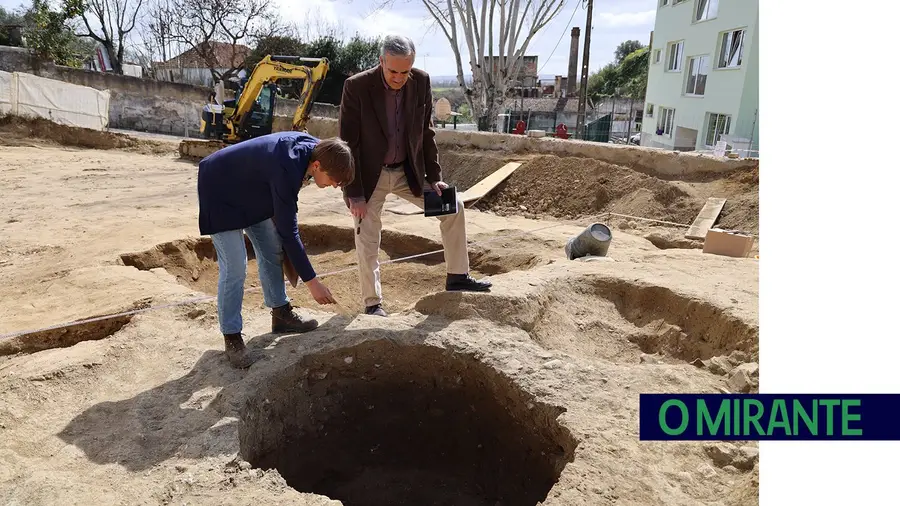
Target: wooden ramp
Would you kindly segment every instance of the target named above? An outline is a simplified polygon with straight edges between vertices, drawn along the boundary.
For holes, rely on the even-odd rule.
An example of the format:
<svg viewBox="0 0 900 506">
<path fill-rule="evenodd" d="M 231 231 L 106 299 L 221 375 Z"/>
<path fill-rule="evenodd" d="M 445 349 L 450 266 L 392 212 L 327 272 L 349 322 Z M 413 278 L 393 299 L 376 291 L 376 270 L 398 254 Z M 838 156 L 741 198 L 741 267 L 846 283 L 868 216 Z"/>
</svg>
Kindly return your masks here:
<svg viewBox="0 0 900 506">
<path fill-rule="evenodd" d="M 464 203 L 468 203 L 480 199 L 486 195 L 502 182 L 508 178 L 512 173 L 523 164 L 520 162 L 512 162 L 505 165 L 480 181 L 464 192 L 463 191 L 461 196 Z"/>
<path fill-rule="evenodd" d="M 522 165 L 522 162 L 510 162 L 483 179 L 464 192 L 460 192 L 460 197 L 465 204 L 481 199 L 512 174 L 517 169 Z M 396 214 L 407 215 L 423 214 L 424 212 L 420 207 L 408 202 L 404 201 L 401 203 L 389 206 L 385 204 L 385 210 L 392 212 Z"/>
<path fill-rule="evenodd" d="M 708 230 L 712 227 L 719 215 L 727 199 L 710 197 L 705 204 L 684 236 L 690 239 L 705 239 Z"/>
</svg>

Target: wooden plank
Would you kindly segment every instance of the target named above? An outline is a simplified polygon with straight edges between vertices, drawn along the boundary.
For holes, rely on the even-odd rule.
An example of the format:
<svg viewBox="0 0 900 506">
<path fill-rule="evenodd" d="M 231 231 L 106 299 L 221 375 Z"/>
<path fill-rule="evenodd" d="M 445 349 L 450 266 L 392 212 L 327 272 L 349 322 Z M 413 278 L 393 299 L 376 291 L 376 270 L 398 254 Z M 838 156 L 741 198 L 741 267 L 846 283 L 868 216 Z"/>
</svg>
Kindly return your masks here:
<svg viewBox="0 0 900 506">
<path fill-rule="evenodd" d="M 459 192 L 461 198 L 464 203 L 468 203 L 482 198 L 507 178 L 517 169 L 523 164 L 520 162 L 510 162 L 483 179 L 464 192 Z M 385 205 L 385 210 L 396 214 L 407 215 L 424 214 L 423 210 L 417 206 L 408 202 L 404 201 L 402 203 L 393 205 Z"/>
<path fill-rule="evenodd" d="M 710 197 L 705 204 L 684 236 L 690 239 L 705 239 L 706 234 L 713 225 L 718 217 L 727 199 L 721 198 Z"/>
<path fill-rule="evenodd" d="M 523 164 L 520 162 L 510 162 L 483 179 L 464 192 L 462 192 L 461 199 L 466 203 L 482 198 L 486 195 L 507 178 L 517 169 Z"/>
</svg>

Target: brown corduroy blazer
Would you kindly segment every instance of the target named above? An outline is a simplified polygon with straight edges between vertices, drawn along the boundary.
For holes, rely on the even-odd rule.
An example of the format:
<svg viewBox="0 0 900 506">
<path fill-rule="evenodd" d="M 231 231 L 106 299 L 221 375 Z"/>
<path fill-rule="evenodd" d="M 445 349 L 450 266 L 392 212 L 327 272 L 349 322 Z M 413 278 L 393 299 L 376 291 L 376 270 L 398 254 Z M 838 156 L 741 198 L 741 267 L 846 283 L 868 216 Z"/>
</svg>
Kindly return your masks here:
<svg viewBox="0 0 900 506">
<path fill-rule="evenodd" d="M 348 143 L 353 152 L 355 171 L 354 181 L 343 189 L 344 198 L 363 197 L 368 201 L 372 194 L 379 178 L 387 148 L 387 114 L 385 104 L 385 92 L 380 65 L 350 77 L 345 81 L 340 108 L 339 127 L 340 137 Z M 422 186 L 442 180 L 442 174 L 432 121 L 432 93 L 429 75 L 424 71 L 413 68 L 407 81 L 404 99 L 404 116 L 407 138 L 407 161 L 405 170 L 410 189 L 415 196 L 422 196 Z"/>
</svg>

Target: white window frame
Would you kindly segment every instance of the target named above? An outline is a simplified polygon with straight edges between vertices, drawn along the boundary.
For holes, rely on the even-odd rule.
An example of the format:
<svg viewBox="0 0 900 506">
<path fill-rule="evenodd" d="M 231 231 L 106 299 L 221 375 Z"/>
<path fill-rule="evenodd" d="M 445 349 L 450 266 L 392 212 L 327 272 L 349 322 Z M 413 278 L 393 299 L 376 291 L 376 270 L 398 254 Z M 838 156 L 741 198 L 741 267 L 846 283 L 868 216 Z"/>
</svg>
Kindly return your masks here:
<svg viewBox="0 0 900 506">
<path fill-rule="evenodd" d="M 659 107 L 660 114 L 657 118 L 657 124 L 655 132 L 662 130 L 662 134 L 656 133 L 659 135 L 671 138 L 674 131 L 674 119 L 675 109 L 664 107 Z"/>
<path fill-rule="evenodd" d="M 663 7 L 668 5 L 669 4 L 669 0 L 660 0 L 660 4 L 659 2 L 660 7 Z"/>
<path fill-rule="evenodd" d="M 705 96 L 705 89 L 708 82 L 710 67 L 709 62 L 710 54 L 692 56 L 688 58 L 688 64 L 686 67 L 685 91 L 684 92 L 686 96 L 697 97 L 701 97 Z M 693 74 L 693 64 L 696 59 L 698 67 L 697 80 L 692 87 L 690 82 Z M 697 94 L 697 86 L 700 76 L 704 76 L 703 85 L 703 91 Z"/>
<path fill-rule="evenodd" d="M 695 23 L 706 21 L 717 18 L 719 4 L 719 0 L 696 0 L 696 7 L 694 12 L 693 21 Z"/>
<path fill-rule="evenodd" d="M 743 62 L 743 55 L 744 41 L 746 33 L 746 28 L 739 28 L 719 33 L 719 49 L 716 56 L 716 69 L 736 69 L 741 67 Z M 740 38 L 738 44 L 736 56 L 731 50 L 734 48 L 734 41 L 736 36 Z"/>
<path fill-rule="evenodd" d="M 654 59 L 653 63 L 658 65 L 661 61 L 661 49 L 655 49 L 654 52 Z"/>
<path fill-rule="evenodd" d="M 728 114 L 708 112 L 707 115 L 707 123 L 704 135 L 704 145 L 710 149 L 714 149 L 716 144 L 721 138 L 724 135 L 729 135 L 730 133 L 732 115 Z M 713 135 L 712 144 L 708 143 L 711 132 Z"/>
<path fill-rule="evenodd" d="M 665 70 L 668 72 L 681 72 L 683 67 L 684 53 L 684 40 L 682 40 L 671 42 L 667 45 L 666 65 Z M 675 57 L 674 68 L 672 67 L 673 61 L 673 56 Z"/>
<path fill-rule="evenodd" d="M 648 104 L 647 105 L 647 110 L 645 114 L 648 117 L 653 117 L 654 109 L 654 104 L 650 103 Z"/>
<path fill-rule="evenodd" d="M 673 6 L 676 5 L 686 2 L 688 0 L 672 0 L 672 4 Z"/>
</svg>

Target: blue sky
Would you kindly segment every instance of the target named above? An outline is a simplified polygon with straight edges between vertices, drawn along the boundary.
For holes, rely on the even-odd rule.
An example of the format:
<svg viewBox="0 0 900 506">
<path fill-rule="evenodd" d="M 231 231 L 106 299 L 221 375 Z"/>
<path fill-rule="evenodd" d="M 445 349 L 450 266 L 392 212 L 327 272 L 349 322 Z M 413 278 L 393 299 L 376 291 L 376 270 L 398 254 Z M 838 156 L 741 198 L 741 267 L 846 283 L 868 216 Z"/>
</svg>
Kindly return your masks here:
<svg viewBox="0 0 900 506">
<path fill-rule="evenodd" d="M 433 26 L 430 16 L 420 0 L 396 0 L 391 8 L 372 13 L 377 2 L 372 0 L 272 0 L 277 4 L 280 15 L 286 20 L 311 25 L 310 30 L 315 34 L 315 26 L 321 23 L 338 25 L 347 37 L 359 32 L 365 35 L 382 35 L 388 33 L 397 33 L 410 36 L 417 44 L 418 55 L 416 65 L 435 76 L 454 75 L 456 71 L 453 56 L 448 42 L 439 28 Z M 647 45 L 654 24 L 656 0 L 595 0 L 593 8 L 593 26 L 590 57 L 591 73 L 613 60 L 615 47 L 622 41 L 636 39 Z M 582 27 L 579 53 L 583 50 L 585 15 L 585 4 L 578 0 L 567 0 L 562 10 L 530 43 L 528 53 L 539 55 L 540 75 L 567 74 L 571 26 Z M 17 7 L 24 0 L 0 0 L 0 5 L 9 8 Z M 466 66 L 468 50 L 462 47 L 464 71 L 468 73 Z"/>
</svg>

